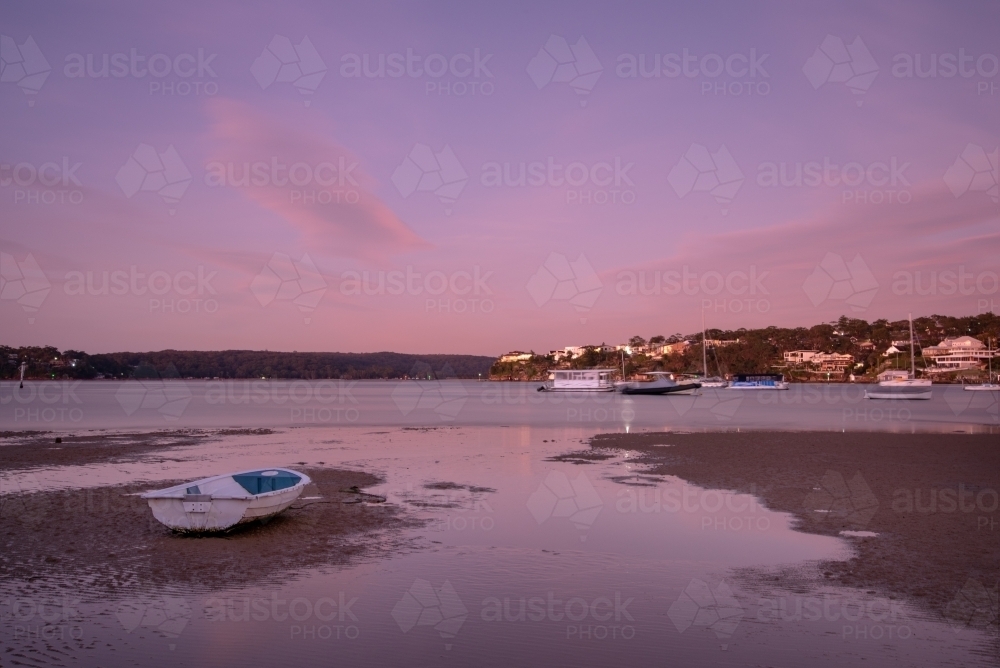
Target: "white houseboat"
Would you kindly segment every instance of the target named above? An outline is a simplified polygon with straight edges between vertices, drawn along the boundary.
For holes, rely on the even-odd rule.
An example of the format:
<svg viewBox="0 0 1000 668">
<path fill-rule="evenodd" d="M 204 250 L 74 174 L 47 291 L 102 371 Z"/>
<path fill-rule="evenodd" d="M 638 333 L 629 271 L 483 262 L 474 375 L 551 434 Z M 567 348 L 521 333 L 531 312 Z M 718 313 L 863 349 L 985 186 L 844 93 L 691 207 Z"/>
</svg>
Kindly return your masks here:
<svg viewBox="0 0 1000 668">
<path fill-rule="evenodd" d="M 549 372 L 549 379 L 537 391 L 558 392 L 611 392 L 615 390 L 612 376 L 617 370 L 605 368 L 597 368 L 595 369 L 563 370 L 553 370 Z"/>
</svg>

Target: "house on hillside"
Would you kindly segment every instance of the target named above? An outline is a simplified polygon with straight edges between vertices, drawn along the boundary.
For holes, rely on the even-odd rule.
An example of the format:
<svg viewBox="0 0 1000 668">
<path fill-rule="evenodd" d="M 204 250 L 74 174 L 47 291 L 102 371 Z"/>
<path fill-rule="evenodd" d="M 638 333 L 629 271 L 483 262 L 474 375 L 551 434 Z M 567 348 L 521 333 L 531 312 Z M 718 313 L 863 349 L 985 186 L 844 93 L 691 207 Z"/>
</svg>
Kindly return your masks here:
<svg viewBox="0 0 1000 668">
<path fill-rule="evenodd" d="M 849 354 L 827 353 L 821 353 L 812 358 L 812 363 L 818 365 L 821 372 L 834 373 L 842 373 L 854 364 L 854 357 Z"/>
<path fill-rule="evenodd" d="M 512 351 L 500 357 L 500 362 L 515 362 L 528 361 L 533 357 L 532 353 L 527 353 L 520 351 Z"/>
<path fill-rule="evenodd" d="M 692 344 L 688 341 L 681 341 L 674 343 L 665 345 L 660 347 L 658 353 L 661 355 L 669 355 L 678 353 L 682 353 L 688 349 Z"/>
<path fill-rule="evenodd" d="M 817 351 L 800 350 L 783 352 L 783 357 L 786 364 L 793 365 L 801 365 L 811 362 L 816 356 L 822 354 Z"/>
<path fill-rule="evenodd" d="M 981 364 L 985 364 L 996 351 L 991 351 L 980 341 L 970 336 L 948 337 L 935 346 L 928 346 L 922 350 L 923 357 L 933 364 L 940 370 L 955 370 L 976 368 Z"/>
</svg>

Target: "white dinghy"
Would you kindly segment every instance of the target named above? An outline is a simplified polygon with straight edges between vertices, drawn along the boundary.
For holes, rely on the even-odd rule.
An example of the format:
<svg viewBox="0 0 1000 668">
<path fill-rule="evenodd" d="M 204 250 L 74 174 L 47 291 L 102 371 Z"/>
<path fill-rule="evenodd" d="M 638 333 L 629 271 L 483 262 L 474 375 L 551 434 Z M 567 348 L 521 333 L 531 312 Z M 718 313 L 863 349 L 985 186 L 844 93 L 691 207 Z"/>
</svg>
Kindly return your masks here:
<svg viewBox="0 0 1000 668">
<path fill-rule="evenodd" d="M 239 524 L 271 517 L 280 513 L 298 498 L 305 486 L 311 482 L 310 477 L 298 472 L 281 468 L 254 470 L 214 476 L 143 494 L 157 520 L 175 531 L 196 533 L 225 531 Z"/>
</svg>

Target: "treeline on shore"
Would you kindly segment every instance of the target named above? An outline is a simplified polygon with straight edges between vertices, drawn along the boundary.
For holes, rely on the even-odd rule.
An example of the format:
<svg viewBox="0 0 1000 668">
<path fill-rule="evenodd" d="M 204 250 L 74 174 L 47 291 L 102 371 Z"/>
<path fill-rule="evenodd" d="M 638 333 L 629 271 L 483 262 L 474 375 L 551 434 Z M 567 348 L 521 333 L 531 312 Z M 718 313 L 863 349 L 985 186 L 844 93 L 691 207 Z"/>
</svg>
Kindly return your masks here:
<svg viewBox="0 0 1000 668">
<path fill-rule="evenodd" d="M 785 367 L 782 353 L 797 350 L 810 350 L 853 355 L 856 366 L 845 370 L 842 375 L 834 374 L 828 380 L 844 380 L 852 373 L 857 377 L 874 375 L 888 366 L 910 367 L 908 346 L 900 355 L 887 358 L 883 355 L 895 341 L 909 340 L 908 320 L 890 321 L 882 319 L 872 322 L 843 316 L 836 322 L 796 328 L 769 327 L 760 329 L 707 329 L 706 338 L 710 341 L 721 341 L 726 345 L 708 345 L 708 375 L 732 375 L 782 372 L 790 380 L 816 379 L 816 375 L 803 369 Z M 703 371 L 702 332 L 692 334 L 656 335 L 647 340 L 640 336 L 630 337 L 628 344 L 640 348 L 650 343 L 671 344 L 687 341 L 692 344 L 678 351 L 660 355 L 647 353 L 624 355 L 625 375 L 630 376 L 649 371 L 667 371 L 694 375 Z M 558 359 L 547 353 L 533 355 L 529 360 L 514 362 L 496 361 L 490 369 L 491 380 L 544 380 L 550 368 L 581 369 L 599 367 L 622 369 L 623 357 L 621 351 L 603 351 L 595 344 L 584 348 L 583 353 L 571 359 Z M 919 368 L 925 366 L 919 348 L 939 343 L 945 337 L 972 336 L 985 343 L 992 339 L 994 347 L 1000 336 L 1000 317 L 990 312 L 975 316 L 957 317 L 936 315 L 914 318 L 916 354 L 915 365 Z"/>
<path fill-rule="evenodd" d="M 0 378 L 13 379 L 20 377 L 20 364 L 26 364 L 25 378 L 68 378 L 72 379 L 173 377 L 180 378 L 271 378 L 300 379 L 476 378 L 487 375 L 494 358 L 474 355 L 420 355 L 389 352 L 365 353 L 291 352 L 238 350 L 218 351 L 190 351 L 168 350 L 152 352 L 123 352 L 91 355 L 82 351 L 70 350 L 60 351 L 52 346 L 20 347 L 0 346 Z"/>
</svg>

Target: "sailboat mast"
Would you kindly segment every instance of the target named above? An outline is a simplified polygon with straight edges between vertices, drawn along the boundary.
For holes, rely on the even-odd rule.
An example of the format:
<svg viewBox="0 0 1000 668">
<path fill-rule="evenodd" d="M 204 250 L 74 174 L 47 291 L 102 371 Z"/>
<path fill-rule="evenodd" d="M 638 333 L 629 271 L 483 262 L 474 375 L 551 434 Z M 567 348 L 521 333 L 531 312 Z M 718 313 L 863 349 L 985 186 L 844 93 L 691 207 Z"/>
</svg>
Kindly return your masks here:
<svg viewBox="0 0 1000 668">
<path fill-rule="evenodd" d="M 910 342 L 911 364 L 911 378 L 916 378 L 915 371 L 914 343 L 914 338 L 912 317 L 912 313 L 908 314 L 909 324 Z"/>
<path fill-rule="evenodd" d="M 702 342 L 703 356 L 703 369 L 704 377 L 708 379 L 707 364 L 707 352 L 706 331 L 705 324 L 704 307 L 702 312 L 703 326 L 703 338 Z"/>
</svg>

